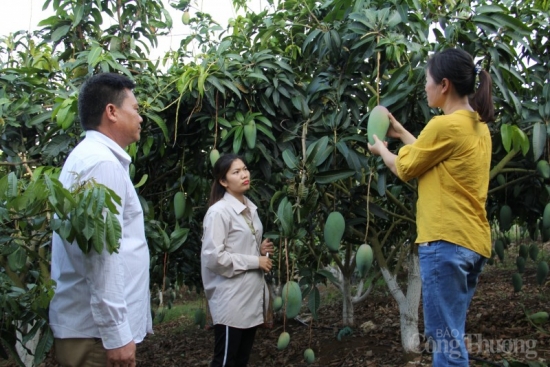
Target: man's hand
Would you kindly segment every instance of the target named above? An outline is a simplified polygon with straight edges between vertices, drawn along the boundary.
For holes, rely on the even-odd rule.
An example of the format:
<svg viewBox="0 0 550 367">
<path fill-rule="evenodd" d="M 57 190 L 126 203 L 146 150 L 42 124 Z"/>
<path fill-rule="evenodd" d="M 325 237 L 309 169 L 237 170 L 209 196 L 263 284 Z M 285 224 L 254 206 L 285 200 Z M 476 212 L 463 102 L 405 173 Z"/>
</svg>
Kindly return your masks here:
<svg viewBox="0 0 550 367">
<path fill-rule="evenodd" d="M 135 357 L 136 353 L 136 346 L 133 340 L 125 346 L 119 348 L 107 350 L 107 367 L 136 367 L 136 361 Z"/>
</svg>

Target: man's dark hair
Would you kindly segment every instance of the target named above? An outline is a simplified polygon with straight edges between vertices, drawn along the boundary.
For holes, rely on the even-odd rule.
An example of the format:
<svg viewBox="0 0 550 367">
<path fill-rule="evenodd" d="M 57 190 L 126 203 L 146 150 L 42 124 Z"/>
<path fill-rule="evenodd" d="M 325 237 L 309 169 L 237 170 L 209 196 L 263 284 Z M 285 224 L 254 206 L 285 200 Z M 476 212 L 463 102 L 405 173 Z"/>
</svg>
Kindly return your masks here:
<svg viewBox="0 0 550 367">
<path fill-rule="evenodd" d="M 93 76 L 87 80 L 81 88 L 78 101 L 79 116 L 81 125 L 84 130 L 96 130 L 100 124 L 102 115 L 105 109 L 108 104 L 113 104 L 118 107 L 121 106 L 126 96 L 126 89 L 131 90 L 135 88 L 135 83 L 125 76 L 113 73 L 103 73 Z"/>
</svg>

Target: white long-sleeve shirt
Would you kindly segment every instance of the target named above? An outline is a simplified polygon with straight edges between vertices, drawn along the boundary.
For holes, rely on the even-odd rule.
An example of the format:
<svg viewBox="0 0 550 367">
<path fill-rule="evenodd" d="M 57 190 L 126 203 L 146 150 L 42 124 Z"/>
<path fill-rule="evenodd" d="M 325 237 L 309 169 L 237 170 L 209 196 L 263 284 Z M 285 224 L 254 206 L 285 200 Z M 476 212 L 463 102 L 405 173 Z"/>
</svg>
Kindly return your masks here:
<svg viewBox="0 0 550 367">
<path fill-rule="evenodd" d="M 81 181 L 93 178 L 111 189 L 121 197 L 121 206 L 117 208 L 119 212 L 117 216 L 122 228 L 122 237 L 118 253 L 109 254 L 105 249 L 100 255 L 92 249 L 88 255 L 84 255 L 76 243 L 70 244 L 54 233 L 52 243 L 52 265 L 51 276 L 57 283 L 55 294 L 51 302 L 49 311 L 50 325 L 56 338 L 101 338 L 105 349 L 112 349 L 121 347 L 132 341 L 138 343 L 142 341 L 147 333 L 152 333 L 152 322 L 150 308 L 149 283 L 149 252 L 145 237 L 143 212 L 138 197 L 128 173 L 131 157 L 115 142 L 97 131 L 86 131 L 86 137 L 69 155 L 60 174 L 60 182 L 68 189 L 76 182 L 77 178 Z"/>
<path fill-rule="evenodd" d="M 258 215 L 256 205 L 246 198 L 246 206 L 230 194 L 225 192 L 224 197 L 208 209 L 203 222 L 203 232 L 201 258 L 201 268 L 203 285 L 214 324 L 220 324 L 242 329 L 256 326 L 263 323 L 264 284 L 265 284 L 263 271 L 259 268 L 260 244 L 262 239 L 263 227 Z M 254 235 L 243 214 L 249 216 L 255 231 Z"/>
</svg>

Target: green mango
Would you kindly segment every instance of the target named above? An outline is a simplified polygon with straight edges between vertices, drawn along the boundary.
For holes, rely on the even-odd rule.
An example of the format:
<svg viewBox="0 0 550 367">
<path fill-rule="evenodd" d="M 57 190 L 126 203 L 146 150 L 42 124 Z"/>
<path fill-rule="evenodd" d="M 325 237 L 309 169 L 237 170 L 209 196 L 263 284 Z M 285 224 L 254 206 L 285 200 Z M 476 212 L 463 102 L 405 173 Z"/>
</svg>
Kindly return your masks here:
<svg viewBox="0 0 550 367">
<path fill-rule="evenodd" d="M 324 229 L 324 236 L 325 242 L 327 246 L 331 252 L 337 252 L 340 246 L 341 240 L 345 231 L 345 222 L 344 218 L 341 213 L 334 211 L 336 212 L 331 212 L 327 218 Z"/>
<path fill-rule="evenodd" d="M 288 345 L 290 340 L 290 336 L 288 332 L 285 332 L 281 333 L 278 339 L 277 348 L 280 350 L 286 349 Z"/>
<path fill-rule="evenodd" d="M 314 362 L 315 360 L 315 356 L 314 351 L 310 348 L 309 348 L 304 351 L 304 359 L 308 365 Z"/>
<path fill-rule="evenodd" d="M 374 145 L 374 140 L 373 135 L 376 135 L 381 141 L 385 140 L 388 129 L 390 125 L 389 118 L 388 114 L 389 112 L 385 106 L 377 105 L 371 112 L 368 119 L 367 128 L 367 132 L 369 144 Z"/>
</svg>

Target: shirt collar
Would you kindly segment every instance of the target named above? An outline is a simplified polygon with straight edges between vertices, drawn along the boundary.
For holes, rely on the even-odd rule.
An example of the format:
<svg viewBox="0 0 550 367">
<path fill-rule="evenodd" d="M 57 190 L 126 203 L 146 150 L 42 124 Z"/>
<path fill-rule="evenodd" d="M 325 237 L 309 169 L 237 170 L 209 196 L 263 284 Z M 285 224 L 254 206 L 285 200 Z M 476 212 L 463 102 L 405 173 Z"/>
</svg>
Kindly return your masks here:
<svg viewBox="0 0 550 367">
<path fill-rule="evenodd" d="M 85 139 L 87 139 L 98 142 L 108 147 L 117 158 L 127 171 L 131 162 L 131 158 L 125 150 L 120 147 L 117 143 L 105 135 L 95 130 L 87 130 Z"/>
<path fill-rule="evenodd" d="M 256 211 L 257 207 L 254 203 L 247 198 L 245 196 L 245 205 L 232 195 L 230 193 L 226 192 L 224 195 L 224 200 L 226 200 L 234 210 L 237 214 L 241 214 L 244 210 L 248 208 L 250 212 L 250 213 L 254 213 Z"/>
</svg>

